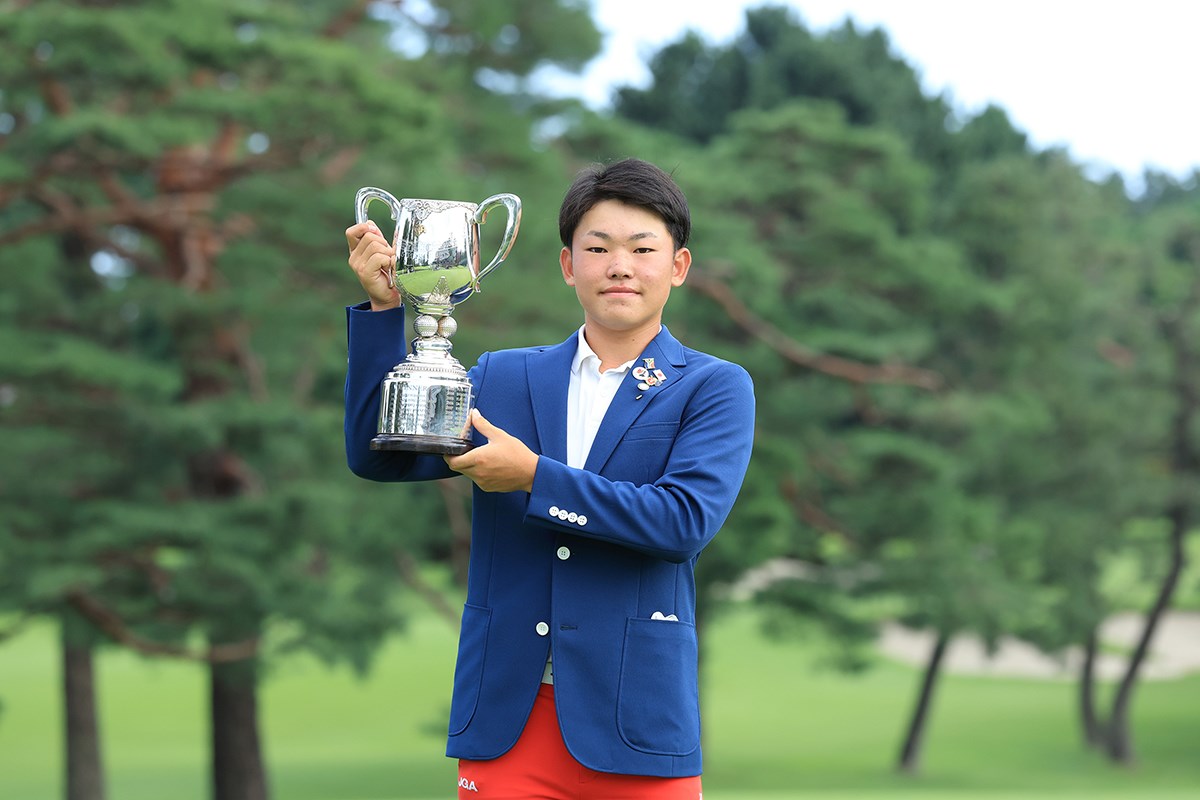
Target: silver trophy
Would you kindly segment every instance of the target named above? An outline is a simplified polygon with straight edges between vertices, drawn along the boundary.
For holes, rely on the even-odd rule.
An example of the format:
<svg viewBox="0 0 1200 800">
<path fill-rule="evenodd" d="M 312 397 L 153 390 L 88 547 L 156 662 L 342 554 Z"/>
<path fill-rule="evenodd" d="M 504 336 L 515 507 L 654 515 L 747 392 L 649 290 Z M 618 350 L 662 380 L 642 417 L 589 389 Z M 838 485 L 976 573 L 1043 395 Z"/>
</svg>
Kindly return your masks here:
<svg viewBox="0 0 1200 800">
<path fill-rule="evenodd" d="M 383 189 L 364 187 L 357 192 L 355 200 L 356 222 L 366 222 L 369 203 L 378 199 L 387 205 L 396 224 L 392 243 L 396 252 L 395 266 L 388 272 L 389 284 L 399 290 L 416 315 L 413 324 L 416 335 L 407 359 L 394 367 L 382 381 L 378 433 L 369 446 L 373 449 L 448 454 L 462 454 L 471 448 L 469 417 L 473 404 L 473 388 L 462 365 L 452 356 L 450 339 L 458 327 L 451 315 L 455 307 L 480 289 L 478 282 L 505 260 L 511 249 L 520 226 L 521 200 L 513 194 L 496 194 L 477 205 L 466 202 L 418 199 L 398 199 Z M 496 256 L 480 270 L 480 228 L 489 210 L 502 205 L 507 211 L 507 225 Z"/>
</svg>

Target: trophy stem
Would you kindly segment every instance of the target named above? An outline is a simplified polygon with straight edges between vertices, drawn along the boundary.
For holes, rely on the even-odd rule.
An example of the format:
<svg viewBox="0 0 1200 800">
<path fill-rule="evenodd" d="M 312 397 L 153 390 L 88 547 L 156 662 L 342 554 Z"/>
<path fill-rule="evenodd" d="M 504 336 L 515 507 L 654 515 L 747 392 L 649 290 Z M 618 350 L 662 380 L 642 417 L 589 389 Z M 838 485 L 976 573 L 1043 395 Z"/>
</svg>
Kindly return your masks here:
<svg viewBox="0 0 1200 800">
<path fill-rule="evenodd" d="M 456 323 L 448 312 L 437 318 L 430 314 L 419 314 L 413 325 L 417 337 L 412 344 L 412 352 L 385 377 L 382 386 L 379 433 L 370 444 L 372 450 L 397 450 L 454 455 L 465 453 L 473 447 L 469 433 L 473 391 L 465 369 L 451 354 L 452 346 L 450 338 L 456 330 Z"/>
<path fill-rule="evenodd" d="M 439 317 L 428 314 L 421 314 L 414 320 L 413 327 L 417 336 L 412 343 L 413 356 L 418 360 L 425 361 L 449 358 L 453 347 L 450 339 L 457 330 L 457 324 L 448 311 Z"/>
</svg>

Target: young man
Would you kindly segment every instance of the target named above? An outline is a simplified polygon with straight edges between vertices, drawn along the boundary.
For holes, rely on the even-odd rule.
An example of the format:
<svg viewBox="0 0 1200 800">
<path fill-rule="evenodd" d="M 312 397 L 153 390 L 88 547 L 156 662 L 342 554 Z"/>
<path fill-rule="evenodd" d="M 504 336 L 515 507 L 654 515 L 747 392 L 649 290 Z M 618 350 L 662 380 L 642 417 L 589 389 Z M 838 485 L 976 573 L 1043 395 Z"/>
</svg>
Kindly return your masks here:
<svg viewBox="0 0 1200 800">
<path fill-rule="evenodd" d="M 727 517 L 743 480 L 753 444 L 754 399 L 751 379 L 741 367 L 685 347 L 660 322 L 671 288 L 684 284 L 691 262 L 689 209 L 671 176 L 647 162 L 631 159 L 582 172 L 560 206 L 561 270 L 583 308 L 583 326 L 559 345 L 485 353 L 469 374 L 478 396 L 472 421 L 475 449 L 459 456 L 434 456 L 368 449 L 376 430 L 380 380 L 404 355 L 405 327 L 401 299 L 385 278 L 395 253 L 372 222 L 347 229 L 351 265 L 370 300 L 348 311 L 349 344 L 345 432 L 349 467 L 361 477 L 383 481 L 427 480 L 462 473 L 474 482 L 472 547 L 450 715 L 447 755 L 459 759 L 459 798 L 562 798 L 699 800 L 701 765 L 693 564 Z"/>
</svg>

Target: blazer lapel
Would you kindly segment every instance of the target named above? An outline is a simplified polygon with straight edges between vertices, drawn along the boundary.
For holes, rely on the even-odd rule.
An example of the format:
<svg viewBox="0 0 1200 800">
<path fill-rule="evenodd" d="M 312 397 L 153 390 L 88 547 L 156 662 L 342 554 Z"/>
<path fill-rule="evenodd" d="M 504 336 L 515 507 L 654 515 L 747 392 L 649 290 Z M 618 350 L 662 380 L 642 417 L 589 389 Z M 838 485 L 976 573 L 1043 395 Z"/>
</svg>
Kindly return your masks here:
<svg viewBox="0 0 1200 800">
<path fill-rule="evenodd" d="M 532 352 L 526 362 L 528 387 L 541 453 L 565 464 L 567 459 L 567 403 L 571 364 L 576 351 L 577 339 L 574 333 L 570 338 L 561 344 Z"/>
<path fill-rule="evenodd" d="M 584 466 L 587 470 L 599 473 L 626 432 L 638 417 L 659 394 L 670 389 L 676 384 L 686 363 L 682 346 L 663 325 L 660 332 L 647 346 L 623 380 L 599 428 Z M 653 386 L 633 375 L 635 368 L 647 368 L 653 376 L 656 369 L 664 376 Z M 639 384 L 648 385 L 646 389 L 639 388 Z"/>
</svg>

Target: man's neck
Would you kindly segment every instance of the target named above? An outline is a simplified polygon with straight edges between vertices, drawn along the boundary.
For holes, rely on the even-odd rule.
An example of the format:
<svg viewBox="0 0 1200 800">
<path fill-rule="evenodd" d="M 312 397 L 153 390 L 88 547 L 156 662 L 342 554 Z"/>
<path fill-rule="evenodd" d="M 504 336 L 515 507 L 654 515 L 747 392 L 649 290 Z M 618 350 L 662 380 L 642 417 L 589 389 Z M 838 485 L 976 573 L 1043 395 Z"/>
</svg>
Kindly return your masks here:
<svg viewBox="0 0 1200 800">
<path fill-rule="evenodd" d="M 588 345 L 601 361 L 600 372 L 617 367 L 639 356 L 645 348 L 658 334 L 661 328 L 661 320 L 639 329 L 627 331 L 614 331 L 602 328 L 585 321 L 584 332 Z"/>
</svg>

